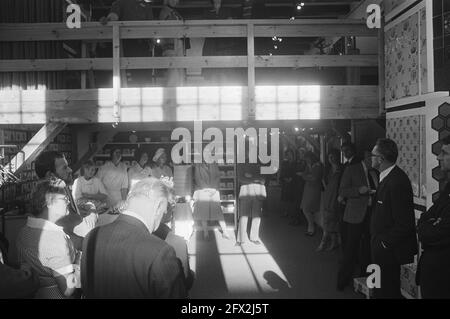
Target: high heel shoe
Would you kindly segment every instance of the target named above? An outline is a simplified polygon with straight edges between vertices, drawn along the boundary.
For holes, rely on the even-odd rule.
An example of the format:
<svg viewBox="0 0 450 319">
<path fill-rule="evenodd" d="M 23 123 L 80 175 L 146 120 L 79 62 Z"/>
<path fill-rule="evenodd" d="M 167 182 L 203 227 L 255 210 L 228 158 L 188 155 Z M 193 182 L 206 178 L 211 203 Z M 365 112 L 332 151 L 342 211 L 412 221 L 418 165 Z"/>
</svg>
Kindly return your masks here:
<svg viewBox="0 0 450 319">
<path fill-rule="evenodd" d="M 309 231 L 309 230 L 305 232 L 305 235 L 308 236 L 313 237 L 315 234 L 315 230 L 311 231 Z"/>
<path fill-rule="evenodd" d="M 323 242 L 321 242 L 318 247 L 317 246 L 316 252 L 321 252 L 327 250 L 325 247 L 325 243 Z"/>
</svg>

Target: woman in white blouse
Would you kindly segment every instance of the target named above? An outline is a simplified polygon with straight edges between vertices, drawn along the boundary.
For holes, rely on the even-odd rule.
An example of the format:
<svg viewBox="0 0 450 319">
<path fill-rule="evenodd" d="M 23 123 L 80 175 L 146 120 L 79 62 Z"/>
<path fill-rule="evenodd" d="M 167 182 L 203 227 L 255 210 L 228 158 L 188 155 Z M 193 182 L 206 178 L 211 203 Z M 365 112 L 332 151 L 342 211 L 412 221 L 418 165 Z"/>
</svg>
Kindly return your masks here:
<svg viewBox="0 0 450 319">
<path fill-rule="evenodd" d="M 117 148 L 113 148 L 110 153 L 111 160 L 106 162 L 103 166 L 101 166 L 97 174 L 98 177 L 101 181 L 105 187 L 108 194 L 108 203 L 110 207 L 114 207 L 122 201 L 126 199 L 128 192 L 128 181 L 127 166 L 121 161 L 122 157 L 122 153 L 121 149 Z"/>
<path fill-rule="evenodd" d="M 150 177 L 152 172 L 151 167 L 147 166 L 149 158 L 148 154 L 145 150 L 137 149 L 135 155 L 135 159 L 136 163 L 128 169 L 129 190 L 135 184 L 141 180 L 145 178 Z"/>
<path fill-rule="evenodd" d="M 173 177 L 173 173 L 171 167 L 167 166 L 166 164 L 168 160 L 168 156 L 163 148 L 159 148 L 155 153 L 154 158 L 153 156 L 153 161 L 156 165 L 152 168 L 152 176 L 158 179 L 162 177 L 169 177 L 169 178 Z"/>
</svg>

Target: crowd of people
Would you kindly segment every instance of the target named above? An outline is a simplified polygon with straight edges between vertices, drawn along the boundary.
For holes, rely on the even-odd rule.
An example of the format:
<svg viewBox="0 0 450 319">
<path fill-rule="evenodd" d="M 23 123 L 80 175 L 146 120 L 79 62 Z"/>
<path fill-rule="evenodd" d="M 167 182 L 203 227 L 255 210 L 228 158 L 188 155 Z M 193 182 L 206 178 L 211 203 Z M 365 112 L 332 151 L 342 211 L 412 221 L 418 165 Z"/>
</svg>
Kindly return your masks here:
<svg viewBox="0 0 450 319">
<path fill-rule="evenodd" d="M 279 177 L 282 188 L 281 193 L 282 208 L 280 212 L 282 217 L 291 217 L 291 225 L 299 225 L 303 215 L 307 225 L 306 235 L 313 236 L 315 232 L 317 213 L 322 212 L 322 238 L 317 250 L 318 252 L 335 250 L 340 247 L 336 287 L 338 291 L 342 291 L 351 284 L 354 277 L 367 277 L 367 267 L 373 263 L 381 267 L 381 287 L 374 289 L 374 298 L 402 298 L 400 287 L 400 277 L 401 265 L 414 263 L 414 256 L 418 254 L 418 239 L 423 250 L 419 259 L 416 280 L 421 289 L 422 298 L 450 298 L 450 244 L 449 185 L 442 191 L 437 201 L 428 212 L 422 215 L 416 226 L 412 186 L 407 174 L 396 164 L 398 152 L 396 143 L 389 139 L 380 139 L 371 151 L 366 151 L 363 157 L 358 157 L 355 145 L 348 142 L 342 144 L 341 150 L 333 149 L 328 151 L 328 165 L 323 165 L 313 151 L 306 151 L 302 148 L 296 152 L 287 148 L 281 167 Z M 442 150 L 438 158 L 443 172 L 450 172 L 450 139 L 444 139 Z"/>
<path fill-rule="evenodd" d="M 19 233 L 15 243 L 21 268 L 15 269 L 7 266 L 6 254 L 0 254 L 0 271 L 3 278 L 0 297 L 69 298 L 186 298 L 195 278 L 190 268 L 186 240 L 171 227 L 178 200 L 174 192 L 171 167 L 165 149 L 157 149 L 150 165 L 148 152 L 140 151 L 135 153 L 135 162 L 129 169 L 121 162 L 121 149 L 111 149 L 111 159 L 97 170 L 91 160 L 84 163 L 81 176 L 72 181 L 72 172 L 64 156 L 56 151 L 43 152 L 35 162 L 35 170 L 40 180 L 33 191 L 32 206 L 26 224 Z M 416 228 L 412 186 L 406 173 L 396 165 L 398 154 L 397 144 L 389 139 L 379 139 L 371 151 L 359 159 L 353 143 L 343 143 L 341 150 L 333 149 L 328 152 L 328 165 L 324 166 L 314 152 L 301 149 L 296 152 L 287 149 L 279 174 L 282 191 L 279 216 L 292 218 L 291 225 L 297 225 L 302 220 L 306 220 L 306 236 L 314 236 L 317 225 L 317 212 L 322 211 L 323 236 L 317 251 L 330 251 L 341 247 L 336 287 L 341 291 L 351 284 L 353 276 L 367 276 L 367 266 L 374 263 L 381 268 L 381 286 L 374 289 L 374 298 L 400 298 L 400 266 L 411 263 L 418 252 L 418 239 L 424 248 L 418 263 L 417 280 L 424 298 L 450 298 L 449 272 L 450 244 L 449 185 L 445 188 L 430 210 L 422 215 Z M 265 178 L 261 175 L 258 163 L 250 163 L 238 164 L 239 216 L 236 245 L 241 245 L 249 241 L 256 245 L 261 245 L 260 233 L 261 215 L 266 197 Z M 219 185 L 220 176 L 217 164 L 194 164 L 193 218 L 201 222 L 205 238 L 209 236 L 206 226 L 209 221 L 218 221 L 224 238 L 230 239 L 221 209 Z M 450 138 L 442 140 L 443 146 L 438 158 L 443 172 L 450 172 Z M 0 252 L 6 252 L 5 241 L 0 239 Z M 251 223 L 249 235 L 246 227 Z"/>
<path fill-rule="evenodd" d="M 98 168 L 89 160 L 82 165 L 81 175 L 73 181 L 73 173 L 63 154 L 53 151 L 43 152 L 35 162 L 35 169 L 39 180 L 33 192 L 32 203 L 33 210 L 29 212 L 26 224 L 19 233 L 15 244 L 22 270 L 5 267 L 4 272 L 12 279 L 8 290 L 0 289 L 7 297 L 64 298 L 76 298 L 82 296 L 90 298 L 185 298 L 194 281 L 194 275 L 189 266 L 187 243 L 193 231 L 185 237 L 177 235 L 174 220 L 178 200 L 183 200 L 179 205 L 185 205 L 186 198 L 175 196 L 172 168 L 169 164 L 169 157 L 163 148 L 157 149 L 150 163 L 148 152 L 139 149 L 135 150 L 135 161 L 129 169 L 122 159 L 121 148 L 112 148 L 110 152 L 110 159 Z M 208 222 L 218 221 L 224 238 L 231 239 L 226 227 L 220 200 L 220 175 L 217 163 L 193 165 L 195 190 L 190 205 L 192 209 L 186 215 L 192 220 L 201 221 L 205 238 L 209 237 Z M 238 171 L 241 178 L 240 204 L 243 211 L 248 210 L 240 220 L 241 229 L 247 229 L 248 218 L 252 218 L 252 230 L 249 238 L 258 245 L 261 203 L 265 195 L 264 180 L 260 177 L 258 164 L 242 164 Z M 237 245 L 243 244 L 248 238 L 245 232 L 241 231 Z M 260 192 L 255 196 L 255 186 Z"/>
</svg>

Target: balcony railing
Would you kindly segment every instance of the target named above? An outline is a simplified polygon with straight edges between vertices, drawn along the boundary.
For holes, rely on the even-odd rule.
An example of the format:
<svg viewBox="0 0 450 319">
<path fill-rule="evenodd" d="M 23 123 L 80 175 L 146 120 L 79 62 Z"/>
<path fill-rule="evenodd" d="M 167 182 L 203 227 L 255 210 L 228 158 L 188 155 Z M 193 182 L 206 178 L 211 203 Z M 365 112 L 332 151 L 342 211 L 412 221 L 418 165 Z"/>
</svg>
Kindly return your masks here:
<svg viewBox="0 0 450 319">
<path fill-rule="evenodd" d="M 0 24 L 0 42 L 55 41 L 77 40 L 82 41 L 112 41 L 113 47 L 112 58 L 23 59 L 7 60 L 0 60 L 0 72 L 66 71 L 113 70 L 113 89 L 64 90 L 50 90 L 44 94 L 35 90 L 16 92 L 0 91 L 0 123 L 24 122 L 23 114 L 31 114 L 33 102 L 40 101 L 45 103 L 45 107 L 40 109 L 39 114 L 30 115 L 30 122 L 55 121 L 62 118 L 71 122 L 107 122 L 123 120 L 125 111 L 120 109 L 132 100 L 138 99 L 133 107 L 148 108 L 155 107 L 149 99 L 148 95 L 161 96 L 161 89 L 164 96 L 176 95 L 189 88 L 146 88 L 138 90 L 121 86 L 121 70 L 140 69 L 203 68 L 247 68 L 248 80 L 247 87 L 235 88 L 235 93 L 239 91 L 241 101 L 235 101 L 230 104 L 241 103 L 240 119 L 258 118 L 256 108 L 257 104 L 293 104 L 302 102 L 301 87 L 280 89 L 288 94 L 283 97 L 286 101 L 258 99 L 258 94 L 264 96 L 265 88 L 258 88 L 255 84 L 255 68 L 271 68 L 338 67 L 376 67 L 380 65 L 378 55 L 255 55 L 255 38 L 262 37 L 373 37 L 375 41 L 380 41 L 379 31 L 367 28 L 365 21 L 359 20 L 219 20 L 209 21 L 153 21 L 113 22 L 105 25 L 95 22 L 82 23 L 80 29 L 70 29 L 63 23 L 14 24 Z M 234 37 L 247 39 L 247 56 L 241 56 L 120 57 L 122 39 L 183 38 L 207 38 Z M 380 103 L 378 86 L 349 86 L 320 86 L 320 108 L 331 110 L 323 117 L 336 118 L 365 118 L 378 116 Z M 214 95 L 215 90 L 206 88 L 197 88 L 197 101 L 189 101 L 189 105 L 198 104 L 202 93 Z M 175 116 L 158 116 L 154 118 L 147 116 L 148 120 L 178 120 Z M 273 87 L 271 92 L 279 93 L 279 88 Z M 96 110 L 86 109 L 94 103 Z M 101 115 L 109 112 L 113 115 L 102 117 Z M 162 102 L 162 109 L 167 107 L 166 102 Z M 143 121 L 146 116 L 141 116 L 138 120 Z M 302 117 L 298 108 L 297 117 Z M 80 104 L 80 93 L 84 100 Z"/>
</svg>

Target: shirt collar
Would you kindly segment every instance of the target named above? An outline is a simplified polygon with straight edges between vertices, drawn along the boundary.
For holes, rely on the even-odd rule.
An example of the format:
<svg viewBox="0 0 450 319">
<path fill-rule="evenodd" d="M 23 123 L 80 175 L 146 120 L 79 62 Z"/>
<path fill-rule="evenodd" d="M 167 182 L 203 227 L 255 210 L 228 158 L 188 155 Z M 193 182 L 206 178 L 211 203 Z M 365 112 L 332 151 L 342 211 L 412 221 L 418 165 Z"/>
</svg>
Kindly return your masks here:
<svg viewBox="0 0 450 319">
<path fill-rule="evenodd" d="M 129 210 L 126 210 L 122 212 L 122 214 L 132 217 L 133 217 L 137 219 L 142 222 L 145 226 L 150 232 L 151 233 L 150 229 L 148 228 L 147 224 L 143 218 L 139 215 Z"/>
<path fill-rule="evenodd" d="M 395 164 L 390 167 L 386 169 L 380 173 L 380 184 L 383 181 L 394 168 L 396 166 Z"/>
<path fill-rule="evenodd" d="M 64 233 L 63 228 L 50 221 L 40 218 L 29 216 L 27 220 L 27 226 L 31 228 L 39 229 L 44 230 L 59 231 Z"/>
</svg>

